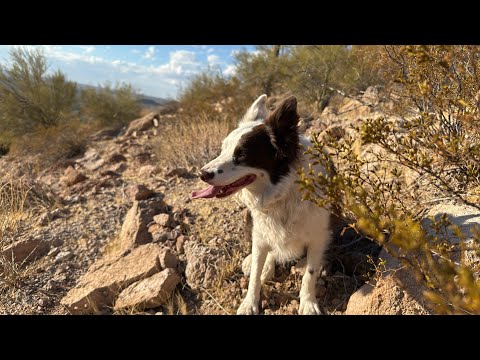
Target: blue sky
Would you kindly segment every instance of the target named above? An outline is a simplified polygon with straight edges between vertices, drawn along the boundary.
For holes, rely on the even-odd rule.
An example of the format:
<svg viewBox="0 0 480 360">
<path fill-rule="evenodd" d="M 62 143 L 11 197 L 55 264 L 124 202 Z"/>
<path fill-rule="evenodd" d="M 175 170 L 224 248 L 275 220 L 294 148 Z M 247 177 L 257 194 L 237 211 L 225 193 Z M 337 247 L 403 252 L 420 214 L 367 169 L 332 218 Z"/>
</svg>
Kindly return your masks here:
<svg viewBox="0 0 480 360">
<path fill-rule="evenodd" d="M 67 75 L 69 79 L 80 83 L 92 85 L 103 84 L 107 81 L 114 83 L 118 81 L 129 82 L 139 91 L 147 95 L 166 98 L 168 97 L 175 98 L 180 86 L 185 84 L 189 77 L 211 66 L 220 68 L 225 75 L 231 75 L 235 73 L 232 54 L 242 48 L 252 52 L 255 46 L 223 45 L 83 45 L 39 45 L 30 47 L 39 47 L 43 49 L 52 70 L 59 69 Z M 8 63 L 8 55 L 11 45 L 0 45 L 0 63 L 4 64 Z"/>
</svg>

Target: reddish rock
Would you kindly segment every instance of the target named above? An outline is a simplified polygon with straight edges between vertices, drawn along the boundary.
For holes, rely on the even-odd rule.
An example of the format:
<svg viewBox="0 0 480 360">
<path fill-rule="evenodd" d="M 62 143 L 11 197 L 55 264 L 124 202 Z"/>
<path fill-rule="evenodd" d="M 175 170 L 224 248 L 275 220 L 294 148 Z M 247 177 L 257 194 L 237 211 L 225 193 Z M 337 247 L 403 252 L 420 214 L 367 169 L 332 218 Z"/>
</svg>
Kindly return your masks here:
<svg viewBox="0 0 480 360">
<path fill-rule="evenodd" d="M 130 185 L 126 190 L 126 194 L 128 198 L 132 201 L 137 200 L 144 200 L 148 198 L 154 194 L 154 192 L 146 187 L 145 185 L 141 184 L 137 185 Z"/>
<path fill-rule="evenodd" d="M 137 282 L 131 285 L 121 292 L 115 304 L 114 309 L 118 310 L 126 308 L 134 308 L 139 310 L 143 310 L 157 307 L 164 304 L 166 300 L 170 297 L 173 291 L 181 279 L 178 273 L 172 269 L 165 269 L 163 271 L 143 280 Z"/>
<path fill-rule="evenodd" d="M 76 286 L 68 292 L 61 302 L 72 314 L 86 314 L 99 313 L 106 307 L 113 305 L 117 296 L 124 289 L 130 285 L 138 281 L 149 277 L 162 270 L 162 263 L 169 266 L 175 263 L 170 252 L 166 249 L 156 244 L 145 244 L 134 249 L 129 253 L 118 258 L 110 259 L 102 259 L 93 264 L 86 273 L 79 280 Z"/>
<path fill-rule="evenodd" d="M 70 166 L 66 169 L 66 170 L 61 180 L 66 186 L 71 186 L 77 184 L 86 180 L 87 178 L 83 173 L 77 170 Z"/>
<path fill-rule="evenodd" d="M 15 242 L 7 246 L 0 251 L 0 256 L 8 260 L 12 260 L 16 263 L 28 262 L 37 259 L 42 256 L 47 254 L 50 249 L 50 243 L 40 238 L 31 238 L 29 239 L 23 240 Z"/>
</svg>

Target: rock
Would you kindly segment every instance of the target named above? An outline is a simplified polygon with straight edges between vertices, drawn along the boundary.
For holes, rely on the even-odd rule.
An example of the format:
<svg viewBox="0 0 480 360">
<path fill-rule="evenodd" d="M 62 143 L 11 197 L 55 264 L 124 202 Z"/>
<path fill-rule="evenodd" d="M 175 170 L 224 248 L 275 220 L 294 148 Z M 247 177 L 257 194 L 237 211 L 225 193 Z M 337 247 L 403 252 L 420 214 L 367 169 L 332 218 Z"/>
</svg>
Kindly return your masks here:
<svg viewBox="0 0 480 360">
<path fill-rule="evenodd" d="M 58 253 L 55 258 L 55 263 L 57 263 L 67 261 L 73 258 L 74 256 L 72 252 L 68 251 L 62 251 Z"/>
<path fill-rule="evenodd" d="M 161 257 L 164 263 L 169 263 L 170 255 L 165 255 L 166 249 L 156 244 L 145 244 L 134 249 L 129 253 L 121 257 L 110 259 L 102 259 L 91 265 L 87 273 L 82 276 L 75 287 L 68 292 L 61 302 L 72 314 L 86 314 L 99 313 L 106 307 L 113 305 L 116 297 L 121 291 L 130 285 L 138 281 L 149 277 L 162 270 Z"/>
<path fill-rule="evenodd" d="M 186 178 L 195 177 L 194 175 L 190 174 L 190 172 L 185 168 L 174 168 L 174 169 L 167 171 L 165 175 L 167 178 L 176 176 Z"/>
<path fill-rule="evenodd" d="M 130 185 L 126 190 L 126 194 L 128 198 L 132 201 L 137 200 L 144 200 L 148 198 L 154 194 L 154 192 L 146 187 L 145 185 L 141 184 L 137 185 Z"/>
<path fill-rule="evenodd" d="M 126 136 L 130 136 L 135 132 L 139 132 L 147 130 L 153 127 L 154 127 L 154 121 L 152 120 L 156 119 L 159 120 L 159 114 L 157 113 L 152 112 L 144 116 L 143 117 L 132 121 L 128 127 L 128 128 L 125 134 Z"/>
<path fill-rule="evenodd" d="M 171 268 L 175 269 L 176 268 L 178 264 L 178 260 L 175 254 L 168 248 L 162 247 L 163 251 L 159 256 L 160 263 L 163 269 Z"/>
<path fill-rule="evenodd" d="M 380 277 L 374 286 L 365 284 L 351 296 L 346 310 L 346 314 L 433 314 L 432 308 L 425 300 L 423 296 L 424 287 L 418 282 L 409 268 L 401 264 L 383 249 L 378 256 L 386 262 L 386 269 L 376 276 Z M 466 236 L 465 242 L 473 241 L 472 228 L 480 224 L 480 212 L 475 208 L 465 205 L 458 205 L 446 203 L 433 206 L 428 213 L 429 218 L 423 220 L 422 225 L 426 231 L 433 235 L 432 229 L 430 227 L 431 221 L 430 217 L 436 218 L 446 213 L 451 222 L 459 226 L 461 230 Z M 453 261 L 463 261 L 469 266 L 475 267 L 480 261 L 480 257 L 472 252 L 463 252 L 459 250 L 452 252 Z M 452 246 L 458 245 L 456 241 L 451 241 Z"/>
<path fill-rule="evenodd" d="M 61 180 L 66 186 L 72 186 L 81 182 L 85 181 L 87 178 L 83 173 L 77 170 L 70 166 L 65 171 L 64 175 Z"/>
<path fill-rule="evenodd" d="M 144 165 L 138 169 L 138 176 L 142 178 L 149 177 L 150 177 L 158 172 L 158 170 L 155 166 L 151 165 Z"/>
<path fill-rule="evenodd" d="M 5 258 L 7 261 L 12 260 L 16 263 L 29 262 L 37 259 L 47 254 L 50 248 L 50 243 L 46 241 L 39 237 L 35 238 L 30 238 L 25 240 L 21 240 L 13 243 L 7 246 L 0 251 L 0 256 Z"/>
<path fill-rule="evenodd" d="M 181 279 L 181 278 L 175 270 L 171 269 L 166 269 L 156 274 L 155 274 L 150 277 L 132 284 L 121 292 L 115 304 L 114 309 L 118 310 L 126 308 L 133 308 L 141 310 L 155 308 L 164 304 L 166 300 L 170 297 L 173 291 Z"/>
<path fill-rule="evenodd" d="M 365 91 L 362 97 L 362 101 L 367 104 L 378 105 L 379 101 L 379 90 L 378 86 L 369 86 Z"/>
<path fill-rule="evenodd" d="M 184 253 L 184 247 L 185 241 L 189 240 L 183 235 L 180 235 L 176 240 L 176 249 L 179 255 Z"/>
<path fill-rule="evenodd" d="M 217 280 L 217 270 L 220 264 L 222 258 L 219 254 L 217 249 L 207 247 L 191 241 L 185 243 L 185 252 L 187 265 L 185 271 L 187 285 L 188 284 L 192 289 L 197 290 L 203 288 L 212 288 Z"/>
<path fill-rule="evenodd" d="M 365 284 L 350 297 L 345 314 L 350 315 L 402 315 L 425 314 L 432 313 L 424 306 L 411 297 L 409 293 L 401 289 L 397 284 L 393 276 L 389 275 L 380 279 L 375 286 L 369 284 Z"/>
<path fill-rule="evenodd" d="M 122 163 L 117 163 L 111 166 L 108 170 L 113 172 L 116 173 L 122 173 L 127 170 L 128 167 L 126 163 L 120 162 Z"/>
<path fill-rule="evenodd" d="M 472 243 L 475 239 L 474 230 L 475 226 L 480 228 L 480 211 L 468 205 L 460 204 L 441 203 L 432 207 L 427 214 L 428 218 L 425 218 L 422 223 L 423 228 L 432 235 L 434 234 L 431 228 L 432 223 L 431 218 L 439 219 L 442 214 L 446 214 L 449 221 L 460 228 L 461 232 L 466 235 L 465 242 L 467 245 Z M 476 254 L 474 250 L 461 251 L 459 244 L 458 238 L 452 237 L 451 245 L 453 245 L 454 249 L 452 253 L 454 261 L 458 262 L 463 261 L 470 267 L 480 269 L 480 254 Z M 453 234 L 449 229 L 450 236 Z"/>
<path fill-rule="evenodd" d="M 50 251 L 49 251 L 47 255 L 51 257 L 55 257 L 60 251 L 61 250 L 57 247 L 52 248 Z"/>
<path fill-rule="evenodd" d="M 114 164 L 127 161 L 127 160 L 124 155 L 123 155 L 119 153 L 114 153 L 107 159 L 106 163 L 109 164 Z"/>
<path fill-rule="evenodd" d="M 121 174 L 112 170 L 106 170 L 104 171 L 103 171 L 99 174 L 103 177 L 120 177 L 121 175 Z"/>
<path fill-rule="evenodd" d="M 173 220 L 170 214 L 166 213 L 162 213 L 154 216 L 153 219 L 158 225 L 166 227 L 173 227 Z"/>
<path fill-rule="evenodd" d="M 152 236 L 150 232 L 148 232 L 148 224 L 153 221 L 153 216 L 161 211 L 166 211 L 166 204 L 161 200 L 157 198 L 151 198 L 151 199 L 140 201 L 135 201 L 126 216 L 120 232 L 119 238 L 121 243 L 120 250 L 125 251 L 134 246 L 147 243 L 152 242 Z"/>
<path fill-rule="evenodd" d="M 44 226 L 56 219 L 61 218 L 64 213 L 63 212 L 61 209 L 56 209 L 52 211 L 50 211 L 41 215 L 37 223 L 40 226 Z"/>
</svg>

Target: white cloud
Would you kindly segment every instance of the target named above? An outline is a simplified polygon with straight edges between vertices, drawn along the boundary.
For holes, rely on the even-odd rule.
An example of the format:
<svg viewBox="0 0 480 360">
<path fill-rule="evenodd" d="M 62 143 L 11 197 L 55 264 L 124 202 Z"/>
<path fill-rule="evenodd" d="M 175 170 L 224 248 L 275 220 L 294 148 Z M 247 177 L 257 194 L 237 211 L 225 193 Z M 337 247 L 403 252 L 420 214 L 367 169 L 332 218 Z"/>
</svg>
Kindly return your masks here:
<svg viewBox="0 0 480 360">
<path fill-rule="evenodd" d="M 58 69 L 67 74 L 68 78 L 79 83 L 94 85 L 103 84 L 107 81 L 114 83 L 118 81 L 129 82 L 136 88 L 140 89 L 145 94 L 161 97 L 174 96 L 178 90 L 178 86 L 185 84 L 189 77 L 205 69 L 207 65 L 205 60 L 211 63 L 217 63 L 223 67 L 224 65 L 216 55 L 210 54 L 206 59 L 202 56 L 202 62 L 199 58 L 203 50 L 194 51 L 180 50 L 170 52 L 168 60 L 160 64 L 153 62 L 143 63 L 137 63 L 116 58 L 109 58 L 106 53 L 100 52 L 103 48 L 97 46 L 94 52 L 90 52 L 70 50 L 66 47 L 58 46 L 41 46 L 51 66 L 50 71 Z M 4 57 L 7 62 L 8 50 L 10 46 L 0 46 L 0 63 Z M 235 73 L 235 68 L 232 64 L 224 69 L 224 75 L 231 75 Z M 101 56 L 92 55 L 98 53 L 105 54 Z M 158 50 L 157 46 L 155 53 L 157 56 Z M 34 48 L 34 46 L 27 46 L 27 48 Z"/>
<path fill-rule="evenodd" d="M 156 50 L 155 46 L 149 46 L 146 52 L 145 52 L 143 56 L 145 59 L 154 60 L 155 58 Z"/>
<path fill-rule="evenodd" d="M 207 51 L 207 53 L 212 53 L 216 50 L 213 48 L 208 48 Z"/>
<path fill-rule="evenodd" d="M 226 76 L 234 76 L 236 74 L 236 70 L 237 70 L 235 65 L 231 64 L 227 66 L 226 67 L 223 71 L 223 74 Z"/>
<path fill-rule="evenodd" d="M 209 66 L 214 66 L 219 64 L 219 56 L 215 55 L 208 55 L 207 59 Z"/>
<path fill-rule="evenodd" d="M 131 52 L 135 54 L 138 54 L 142 52 L 138 49 L 132 49 Z"/>
<path fill-rule="evenodd" d="M 230 52 L 230 56 L 233 57 L 237 55 L 240 51 L 238 50 L 233 50 Z"/>
<path fill-rule="evenodd" d="M 91 53 L 95 50 L 95 46 L 78 46 L 87 54 Z"/>
</svg>

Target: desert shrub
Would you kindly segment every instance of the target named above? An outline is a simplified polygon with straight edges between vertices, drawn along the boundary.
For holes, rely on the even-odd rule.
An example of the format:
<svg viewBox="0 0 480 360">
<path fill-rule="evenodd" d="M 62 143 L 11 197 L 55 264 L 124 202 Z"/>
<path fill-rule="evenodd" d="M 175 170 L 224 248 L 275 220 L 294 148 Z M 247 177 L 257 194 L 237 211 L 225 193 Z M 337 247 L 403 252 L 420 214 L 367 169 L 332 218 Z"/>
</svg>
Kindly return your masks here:
<svg viewBox="0 0 480 360">
<path fill-rule="evenodd" d="M 401 84 L 401 95 L 396 98 L 398 107 L 404 110 L 402 119 L 390 121 L 384 118 L 368 119 L 360 125 L 353 126 L 353 133 L 340 141 L 328 136 L 314 139 L 314 145 L 308 152 L 312 159 L 328 167 L 329 156 L 339 170 L 335 176 L 317 174 L 312 170 L 302 174 L 301 187 L 305 198 L 321 206 L 339 204 L 358 230 L 380 243 L 403 264 L 413 270 L 419 282 L 426 287 L 425 297 L 439 313 L 457 313 L 480 314 L 480 285 L 478 271 L 467 264 L 464 258 L 454 259 L 455 252 L 473 251 L 480 255 L 480 229 L 474 230 L 473 241 L 465 242 L 467 236 L 445 218 L 432 219 L 428 231 L 421 226 L 425 189 L 436 189 L 439 195 L 453 197 L 478 209 L 478 198 L 468 197 L 468 191 L 479 186 L 478 167 L 480 163 L 480 151 L 477 134 L 478 112 L 475 103 L 478 75 L 478 47 L 405 46 L 386 49 L 391 72 L 386 71 L 386 83 L 392 79 L 387 76 L 396 75 L 395 80 Z M 409 170 L 414 172 L 414 181 L 408 181 L 406 174 Z M 463 131 L 468 125 L 470 133 Z M 460 244 L 454 247 L 455 239 Z"/>
<path fill-rule="evenodd" d="M 81 95 L 81 114 L 87 117 L 89 121 L 96 122 L 102 126 L 122 126 L 139 116 L 141 108 L 138 101 L 138 96 L 133 87 L 129 84 L 117 84 L 114 88 L 110 84 L 106 84 L 97 88 L 87 88 L 82 90 Z"/>
<path fill-rule="evenodd" d="M 235 121 L 235 117 L 227 117 L 217 113 L 203 114 L 192 116 L 182 115 L 169 121 L 165 124 L 161 135 L 154 144 L 159 165 L 165 167 L 190 167 L 194 166 L 200 168 L 219 154 L 222 141 L 234 127 Z"/>
<path fill-rule="evenodd" d="M 10 152 L 12 156 L 25 155 L 34 155 L 37 159 L 37 163 L 43 168 L 51 165 L 60 160 L 74 157 L 83 153 L 87 144 L 88 136 L 98 128 L 90 124 L 81 122 L 78 120 L 72 120 L 55 126 L 45 127 L 40 127 L 22 136 L 18 137 L 12 142 Z"/>
<path fill-rule="evenodd" d="M 23 48 L 13 48 L 10 53 L 10 62 L 8 66 L 0 66 L 0 132 L 2 136 L 4 148 L 17 135 L 26 133 L 39 126 L 49 126 L 56 125 L 70 118 L 76 101 L 76 84 L 67 80 L 64 74 L 59 71 L 47 75 L 48 66 L 45 57 L 39 49 L 31 50 Z"/>
<path fill-rule="evenodd" d="M 242 90 L 248 93 L 252 98 L 264 93 L 271 96 L 274 92 L 286 91 L 287 79 L 292 75 L 289 70 L 290 64 L 290 57 L 291 47 L 283 45 L 274 45 L 272 46 L 257 46 L 255 52 L 240 51 L 235 55 L 236 75 L 241 84 Z"/>
</svg>

